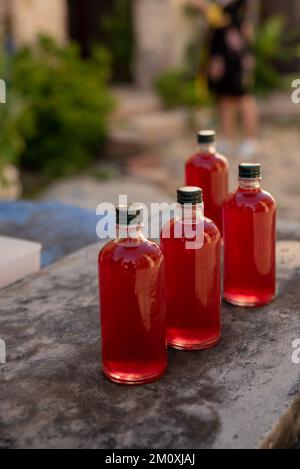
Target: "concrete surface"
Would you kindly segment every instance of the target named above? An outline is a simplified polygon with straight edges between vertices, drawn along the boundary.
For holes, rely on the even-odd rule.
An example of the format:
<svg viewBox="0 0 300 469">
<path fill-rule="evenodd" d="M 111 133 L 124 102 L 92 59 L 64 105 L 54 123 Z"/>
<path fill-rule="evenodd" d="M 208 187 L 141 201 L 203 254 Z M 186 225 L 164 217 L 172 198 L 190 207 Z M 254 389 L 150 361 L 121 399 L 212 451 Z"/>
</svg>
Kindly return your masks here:
<svg viewBox="0 0 300 469">
<path fill-rule="evenodd" d="M 99 246 L 91 246 L 68 257 L 37 275 L 3 291 L 0 300 L 0 335 L 7 343 L 7 365 L 0 365 L 0 447 L 15 448 L 71 448 L 254 448 L 263 444 L 272 447 L 294 445 L 300 426 L 293 407 L 287 412 L 289 405 L 295 401 L 300 385 L 300 366 L 292 363 L 292 341 L 300 335 L 300 321 L 298 293 L 300 288 L 300 243 L 296 241 L 283 241 L 278 244 L 279 295 L 273 304 L 257 310 L 248 310 L 224 305 L 223 339 L 217 347 L 208 351 L 189 353 L 170 351 L 169 370 L 160 381 L 141 387 L 123 387 L 111 383 L 102 376 L 100 369 L 100 343 L 96 262 Z M 279 418 L 283 415 L 290 430 L 288 436 Z"/>
</svg>

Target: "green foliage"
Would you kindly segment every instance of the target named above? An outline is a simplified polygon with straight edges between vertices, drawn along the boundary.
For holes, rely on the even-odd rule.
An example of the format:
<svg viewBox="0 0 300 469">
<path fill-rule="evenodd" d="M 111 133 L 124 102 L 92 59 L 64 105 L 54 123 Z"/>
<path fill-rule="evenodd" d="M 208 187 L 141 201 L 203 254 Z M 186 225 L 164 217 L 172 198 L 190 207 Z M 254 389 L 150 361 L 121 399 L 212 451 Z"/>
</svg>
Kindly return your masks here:
<svg viewBox="0 0 300 469">
<path fill-rule="evenodd" d="M 21 153 L 24 149 L 25 143 L 20 132 L 20 128 L 23 128 L 24 123 L 23 119 L 24 111 L 24 104 L 20 98 L 13 92 L 7 99 L 7 103 L 4 104 L 0 103 L 0 123 L 1 127 L 0 138 L 0 183 L 3 184 L 2 178 L 3 168 L 8 164 L 16 164 Z M 7 77 L 6 73 L 7 67 L 7 60 L 0 45 L 1 50 L 0 53 L 0 77 L 7 82 Z"/>
<path fill-rule="evenodd" d="M 162 99 L 166 107 L 171 108 L 182 106 L 190 108 L 194 108 L 202 104 L 202 105 L 209 104 L 209 99 L 205 85 L 200 80 L 197 82 L 196 78 L 192 78 L 182 70 L 170 70 L 161 75 L 157 80 L 155 86 L 159 95 Z"/>
<path fill-rule="evenodd" d="M 132 66 L 134 51 L 134 37 L 132 21 L 132 0 L 115 0 L 114 11 L 112 15 L 104 17 L 101 22 L 101 30 L 104 35 L 104 44 L 111 52 L 113 60 L 113 67 L 117 80 L 124 81 L 130 81 L 132 78 Z"/>
<path fill-rule="evenodd" d="M 6 104 L 0 104 L 0 123 L 1 127 L 0 138 L 0 177 L 5 166 L 9 164 L 19 164 L 21 153 L 25 150 L 26 144 L 24 134 L 29 133 L 32 129 L 32 124 L 30 112 L 25 119 L 26 110 L 26 106 L 22 100 L 18 95 L 11 93 Z"/>
<path fill-rule="evenodd" d="M 256 67 L 254 91 L 258 94 L 264 95 L 283 87 L 284 81 L 277 69 L 276 65 L 276 61 L 290 59 L 295 55 L 295 51 L 291 48 L 284 46 L 283 41 L 285 23 L 283 18 L 279 16 L 274 16 L 267 21 L 257 30 L 255 39 L 254 50 L 256 61 Z"/>
<path fill-rule="evenodd" d="M 96 153 L 105 138 L 107 130 L 107 117 L 112 108 L 113 103 L 107 89 L 110 67 L 109 58 L 105 50 L 98 48 L 90 61 L 82 61 L 78 49 L 75 45 L 59 46 L 49 37 L 41 37 L 34 47 L 21 49 L 10 59 L 8 69 L 9 73 L 8 104 L 2 106 L 0 120 L 2 135 L 0 141 L 0 153 L 7 158 L 20 159 L 23 166 L 40 171 L 50 176 L 63 175 L 84 167 Z"/>
</svg>

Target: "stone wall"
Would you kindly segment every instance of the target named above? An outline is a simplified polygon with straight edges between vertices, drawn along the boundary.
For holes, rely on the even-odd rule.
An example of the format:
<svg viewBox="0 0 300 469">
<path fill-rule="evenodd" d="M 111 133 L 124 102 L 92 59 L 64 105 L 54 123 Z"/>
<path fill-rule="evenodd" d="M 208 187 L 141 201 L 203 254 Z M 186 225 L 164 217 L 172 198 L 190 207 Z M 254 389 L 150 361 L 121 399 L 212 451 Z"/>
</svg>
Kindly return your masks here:
<svg viewBox="0 0 300 469">
<path fill-rule="evenodd" d="M 7 20 L 8 12 L 9 7 L 8 0 L 0 0 L 0 34 L 1 38 L 3 37 L 5 30 L 5 25 Z"/>
<path fill-rule="evenodd" d="M 64 41 L 67 37 L 67 4 L 66 0 L 9 0 L 9 10 L 12 20 L 12 31 L 15 42 L 18 45 L 34 41 L 36 37 L 39 33 L 49 34 L 59 41 Z"/>
<path fill-rule="evenodd" d="M 186 0 L 135 0 L 134 5 L 134 17 L 136 40 L 136 49 L 135 74 L 137 85 L 143 88 L 151 88 L 156 77 L 166 69 L 180 67 L 183 63 L 187 45 L 191 40 L 197 29 L 190 23 L 194 21 L 186 16 L 184 6 Z"/>
</svg>

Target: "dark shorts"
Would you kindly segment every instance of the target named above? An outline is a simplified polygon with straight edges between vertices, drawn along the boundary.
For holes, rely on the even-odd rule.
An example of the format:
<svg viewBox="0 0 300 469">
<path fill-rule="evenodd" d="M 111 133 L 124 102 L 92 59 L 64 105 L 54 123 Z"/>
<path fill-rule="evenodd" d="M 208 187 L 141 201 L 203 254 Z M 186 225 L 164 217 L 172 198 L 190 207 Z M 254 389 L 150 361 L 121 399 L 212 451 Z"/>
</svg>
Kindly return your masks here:
<svg viewBox="0 0 300 469">
<path fill-rule="evenodd" d="M 249 45 L 242 36 L 241 32 L 235 27 L 234 34 L 237 39 L 239 34 L 241 35 L 241 46 L 233 50 L 228 42 L 228 32 L 232 32 L 232 27 L 212 30 L 210 42 L 210 53 L 208 71 L 208 81 L 211 92 L 218 96 L 225 96 L 240 97 L 250 93 L 252 89 L 254 73 L 254 67 L 249 67 L 250 62 L 254 63 L 254 58 Z M 221 62 L 223 69 L 220 76 L 213 76 L 212 67 L 215 61 Z"/>
</svg>

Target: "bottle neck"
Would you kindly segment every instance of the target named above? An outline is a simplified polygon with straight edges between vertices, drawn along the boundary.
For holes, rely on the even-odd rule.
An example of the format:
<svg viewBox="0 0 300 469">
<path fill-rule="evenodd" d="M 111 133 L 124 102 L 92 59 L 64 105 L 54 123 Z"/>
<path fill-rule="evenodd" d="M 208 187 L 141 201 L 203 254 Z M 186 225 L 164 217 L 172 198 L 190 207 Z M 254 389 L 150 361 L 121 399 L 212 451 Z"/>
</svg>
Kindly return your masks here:
<svg viewBox="0 0 300 469">
<path fill-rule="evenodd" d="M 260 178 L 254 179 L 249 179 L 239 178 L 239 188 L 240 188 L 244 190 L 255 190 L 260 189 L 261 185 L 261 180 Z"/>
<path fill-rule="evenodd" d="M 201 144 L 203 143 L 199 144 L 198 145 L 198 152 L 200 153 L 215 154 L 216 152 L 216 145 L 215 143 Z"/>
<path fill-rule="evenodd" d="M 140 222 L 139 224 L 133 225 L 116 225 L 116 232 L 117 240 L 139 240 L 143 241 L 146 240 L 145 236 L 143 232 L 143 226 Z"/>
<path fill-rule="evenodd" d="M 203 220 L 204 216 L 204 205 L 203 203 L 201 204 L 192 205 L 190 204 L 177 204 L 176 213 L 176 220 L 181 222 L 190 224 L 191 223 L 196 223 Z"/>
</svg>

